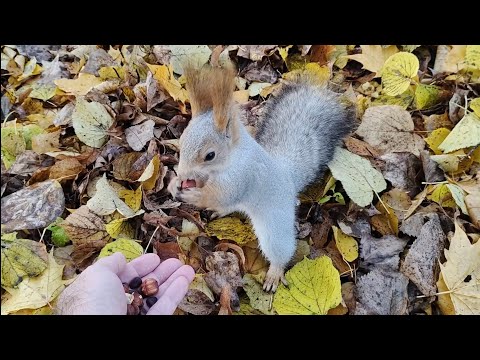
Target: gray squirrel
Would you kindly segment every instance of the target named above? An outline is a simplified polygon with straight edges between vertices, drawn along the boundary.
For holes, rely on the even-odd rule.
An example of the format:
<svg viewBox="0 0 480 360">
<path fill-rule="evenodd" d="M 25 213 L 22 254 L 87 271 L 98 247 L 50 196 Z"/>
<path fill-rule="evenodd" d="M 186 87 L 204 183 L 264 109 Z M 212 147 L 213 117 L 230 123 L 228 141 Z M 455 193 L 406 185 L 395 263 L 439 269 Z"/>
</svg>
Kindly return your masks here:
<svg viewBox="0 0 480 360">
<path fill-rule="evenodd" d="M 295 217 L 298 193 L 323 173 L 333 156 L 335 148 L 353 128 L 354 118 L 350 109 L 339 100 L 339 95 L 317 85 L 305 76 L 283 86 L 278 96 L 268 101 L 255 138 L 251 136 L 240 120 L 238 110 L 233 98 L 235 71 L 232 66 L 217 67 L 205 66 L 200 69 L 186 66 L 184 71 L 192 112 L 192 118 L 180 138 L 180 157 L 176 176 L 171 180 L 168 189 L 174 198 L 216 212 L 216 216 L 222 217 L 233 212 L 242 212 L 250 218 L 262 252 L 270 264 L 263 287 L 267 291 L 276 291 L 280 280 L 287 286 L 284 272 L 296 249 Z"/>
</svg>

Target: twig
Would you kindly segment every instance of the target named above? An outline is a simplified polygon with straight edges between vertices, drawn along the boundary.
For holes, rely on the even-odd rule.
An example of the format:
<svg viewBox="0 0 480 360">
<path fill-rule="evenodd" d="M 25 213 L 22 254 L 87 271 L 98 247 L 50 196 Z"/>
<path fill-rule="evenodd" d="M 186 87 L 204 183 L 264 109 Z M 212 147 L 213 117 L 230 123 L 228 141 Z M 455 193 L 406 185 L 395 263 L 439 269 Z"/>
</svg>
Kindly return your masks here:
<svg viewBox="0 0 480 360">
<path fill-rule="evenodd" d="M 157 226 L 152 235 L 144 251 L 144 254 L 146 254 L 147 250 L 150 245 L 151 242 L 153 238 L 160 226 Z"/>
</svg>

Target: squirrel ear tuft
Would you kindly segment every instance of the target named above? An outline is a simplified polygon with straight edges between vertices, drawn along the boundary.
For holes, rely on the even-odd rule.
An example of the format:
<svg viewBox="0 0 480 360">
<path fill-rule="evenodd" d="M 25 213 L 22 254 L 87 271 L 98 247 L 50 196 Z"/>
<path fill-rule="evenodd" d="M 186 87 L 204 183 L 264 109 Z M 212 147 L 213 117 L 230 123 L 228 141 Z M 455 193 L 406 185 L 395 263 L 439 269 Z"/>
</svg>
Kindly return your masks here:
<svg viewBox="0 0 480 360">
<path fill-rule="evenodd" d="M 189 64 L 183 66 L 186 79 L 186 86 L 189 96 L 193 116 L 200 114 L 213 109 L 213 114 L 216 127 L 220 132 L 225 132 L 230 119 L 233 115 L 233 97 L 235 73 L 235 68 L 230 64 L 223 67 L 214 67 L 206 65 L 199 69 Z"/>
</svg>

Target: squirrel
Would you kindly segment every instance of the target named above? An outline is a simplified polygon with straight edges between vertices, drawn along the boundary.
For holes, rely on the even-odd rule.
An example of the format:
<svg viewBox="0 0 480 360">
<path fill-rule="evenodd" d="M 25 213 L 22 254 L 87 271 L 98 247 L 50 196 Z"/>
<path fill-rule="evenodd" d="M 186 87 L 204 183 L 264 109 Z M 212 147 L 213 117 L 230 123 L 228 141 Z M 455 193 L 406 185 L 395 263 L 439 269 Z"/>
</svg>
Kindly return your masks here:
<svg viewBox="0 0 480 360">
<path fill-rule="evenodd" d="M 291 83 L 284 85 L 276 97 L 268 101 L 254 139 L 241 122 L 238 110 L 233 98 L 235 71 L 233 65 L 218 67 L 206 65 L 199 69 L 191 66 L 184 66 L 184 73 L 192 111 L 192 118 L 179 139 L 180 153 L 177 175 L 169 182 L 168 189 L 175 199 L 214 211 L 216 217 L 222 217 L 234 212 L 246 213 L 251 222 L 262 252 L 270 264 L 263 285 L 263 290 L 275 292 L 281 280 L 288 287 L 284 272 L 296 249 L 295 219 L 298 194 L 309 184 L 321 176 L 332 158 L 336 147 L 353 128 L 354 118 L 350 109 L 341 102 L 338 94 L 333 93 L 324 86 L 319 86 L 305 76 L 301 76 Z"/>
</svg>

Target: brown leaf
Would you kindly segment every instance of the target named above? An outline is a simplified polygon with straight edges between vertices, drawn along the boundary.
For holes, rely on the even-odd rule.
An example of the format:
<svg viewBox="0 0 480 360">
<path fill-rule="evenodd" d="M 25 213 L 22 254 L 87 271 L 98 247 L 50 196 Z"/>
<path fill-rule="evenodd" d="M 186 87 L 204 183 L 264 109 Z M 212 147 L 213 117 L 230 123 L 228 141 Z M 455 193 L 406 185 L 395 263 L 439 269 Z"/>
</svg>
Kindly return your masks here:
<svg viewBox="0 0 480 360">
<path fill-rule="evenodd" d="M 51 165 L 51 159 L 46 160 L 47 156 L 45 155 L 40 155 L 35 152 L 30 150 L 25 150 L 22 154 L 18 155 L 14 164 L 8 169 L 7 173 L 11 174 L 22 175 L 31 175 L 42 167 L 49 166 Z"/>
<path fill-rule="evenodd" d="M 351 152 L 361 156 L 368 156 L 372 157 L 377 158 L 380 156 L 380 152 L 372 146 L 365 142 L 352 137 L 349 137 L 344 140 L 344 142 L 348 150 Z"/>
<path fill-rule="evenodd" d="M 239 246 L 235 244 L 224 242 L 225 243 L 221 243 L 214 247 L 215 251 L 226 251 L 231 250 L 237 255 L 241 269 L 244 269 L 246 260 L 245 255 L 243 249 Z"/>
<path fill-rule="evenodd" d="M 168 98 L 159 88 L 158 82 L 155 79 L 150 71 L 149 71 L 147 75 L 146 84 L 146 92 L 147 104 L 146 108 L 147 112 L 149 111 L 157 105 L 161 103 Z"/>
<path fill-rule="evenodd" d="M 311 238 L 315 249 L 319 249 L 323 248 L 326 243 L 328 239 L 328 234 L 333 224 L 333 222 L 328 213 L 324 211 L 322 213 L 323 217 L 323 221 L 312 224 Z"/>
<path fill-rule="evenodd" d="M 153 120 L 148 120 L 139 125 L 132 126 L 126 129 L 125 132 L 126 139 L 129 145 L 133 150 L 137 151 L 141 151 L 146 144 L 152 139 L 154 138 L 153 130 L 155 124 Z"/>
<path fill-rule="evenodd" d="M 243 71 L 242 69 L 241 75 L 247 80 L 251 82 L 262 82 L 274 84 L 278 78 L 278 74 L 268 62 L 265 61 L 260 64 L 255 62 L 250 63 Z"/>
<path fill-rule="evenodd" d="M 212 313 L 215 309 L 215 305 L 208 297 L 205 293 L 197 289 L 189 289 L 187 293 L 178 306 L 182 310 L 191 314 L 196 315 L 208 315 Z"/>
<path fill-rule="evenodd" d="M 238 49 L 237 56 L 243 57 L 255 61 L 260 61 L 265 56 L 272 52 L 278 45 L 238 45 Z"/>
<path fill-rule="evenodd" d="M 112 66 L 116 64 L 113 59 L 106 51 L 101 48 L 97 48 L 88 54 L 88 60 L 84 67 L 82 71 L 84 73 L 89 73 L 94 75 L 99 76 L 98 70 L 102 67 L 107 66 Z"/>
<path fill-rule="evenodd" d="M 238 295 L 236 291 L 237 288 L 242 286 L 243 282 L 240 273 L 239 265 L 237 257 L 232 253 L 221 251 L 217 251 L 206 258 L 206 265 L 208 272 L 205 277 L 205 281 L 209 287 L 216 295 L 220 296 L 229 297 L 231 309 L 238 311 L 240 303 Z"/>
<path fill-rule="evenodd" d="M 423 117 L 425 130 L 429 132 L 429 133 L 437 129 L 442 128 L 446 128 L 451 130 L 453 127 L 453 125 L 449 118 L 447 113 L 445 111 L 445 113 L 438 115 L 439 114 L 434 114 L 429 116 L 425 116 Z"/>
<path fill-rule="evenodd" d="M 266 274 L 268 268 L 268 264 L 266 260 L 257 246 L 253 247 L 248 246 L 244 246 L 243 249 L 245 256 L 245 262 L 244 267 L 245 273 L 254 274 L 252 275 Z"/>
<path fill-rule="evenodd" d="M 411 280 L 420 290 L 424 295 L 433 296 L 436 292 L 436 283 L 438 276 L 439 266 L 439 262 L 443 249 L 446 238 L 441 226 L 439 216 L 433 213 L 429 220 L 423 225 L 417 238 L 410 248 L 400 268 L 401 272 Z"/>
<path fill-rule="evenodd" d="M 337 49 L 334 45 L 314 45 L 311 47 L 310 56 L 310 61 L 319 63 L 320 66 L 328 65 L 329 55 Z"/>
<path fill-rule="evenodd" d="M 480 228 L 480 192 L 477 192 L 469 194 L 465 197 L 465 202 L 468 212 L 469 215 L 474 225 L 478 228 Z"/>
<path fill-rule="evenodd" d="M 51 167 L 49 177 L 51 179 L 56 179 L 61 182 L 62 181 L 73 179 L 86 168 L 75 158 L 66 158 L 66 159 L 56 162 L 56 164 Z"/>
<path fill-rule="evenodd" d="M 154 243 L 154 247 L 156 254 L 160 257 L 161 261 L 163 261 L 170 258 L 179 258 L 179 254 L 183 253 L 182 252 L 177 242 L 170 242 L 162 243 L 158 241 Z"/>
<path fill-rule="evenodd" d="M 72 254 L 72 258 L 79 267 L 86 266 L 85 262 L 103 248 L 111 239 L 110 235 L 106 232 L 105 224 L 101 218 L 89 210 L 87 206 L 83 205 L 67 217 L 61 225 L 65 230 L 74 245 L 74 251 Z"/>
<path fill-rule="evenodd" d="M 61 130 L 52 132 L 41 134 L 36 135 L 32 137 L 32 150 L 39 154 L 43 154 L 49 152 L 58 151 L 60 145 L 59 138 Z"/>
<path fill-rule="evenodd" d="M 137 162 L 142 155 L 142 153 L 134 152 L 122 154 L 114 160 L 112 164 L 113 166 L 113 176 L 118 180 L 125 180 L 130 182 L 134 182 L 141 176 L 141 172 L 132 173 L 132 169 L 133 165 Z"/>
<path fill-rule="evenodd" d="M 17 230 L 36 229 L 45 227 L 50 224 L 63 213 L 65 206 L 65 199 L 62 187 L 56 180 L 48 180 L 25 188 L 7 196 L 1 199 L 1 214 L 2 232 L 9 232 Z"/>
<path fill-rule="evenodd" d="M 222 290 L 221 294 L 220 295 L 220 309 L 218 315 L 232 315 L 231 301 L 231 297 L 232 291 L 231 286 L 227 283 Z M 240 307 L 238 302 L 238 308 L 234 310 L 237 311 L 241 308 Z"/>
<path fill-rule="evenodd" d="M 422 163 L 423 170 L 425 177 L 425 182 L 430 183 L 436 182 L 440 182 L 445 180 L 445 176 L 443 170 L 441 170 L 436 162 L 432 160 L 429 152 L 425 150 L 421 152 L 420 156 Z"/>
<path fill-rule="evenodd" d="M 402 274 L 396 271 L 392 271 L 375 269 L 359 279 L 356 288 L 357 301 L 355 312 L 356 315 L 402 315 L 406 314 L 407 310 L 408 297 L 407 292 L 408 279 Z"/>
</svg>

